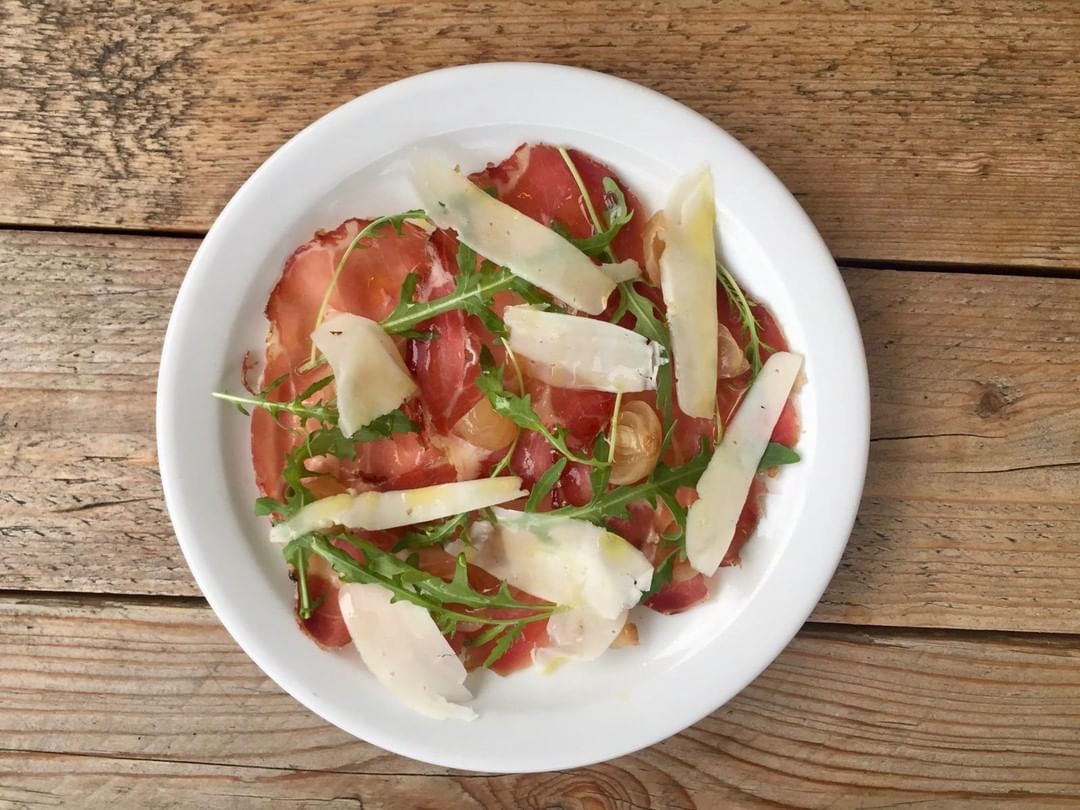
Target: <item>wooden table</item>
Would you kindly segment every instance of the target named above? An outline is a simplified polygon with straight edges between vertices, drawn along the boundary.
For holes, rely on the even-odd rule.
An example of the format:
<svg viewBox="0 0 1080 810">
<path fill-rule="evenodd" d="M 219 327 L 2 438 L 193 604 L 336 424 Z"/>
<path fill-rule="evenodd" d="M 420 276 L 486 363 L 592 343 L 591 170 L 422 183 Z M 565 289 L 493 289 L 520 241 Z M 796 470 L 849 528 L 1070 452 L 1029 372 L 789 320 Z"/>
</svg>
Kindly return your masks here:
<svg viewBox="0 0 1080 810">
<path fill-rule="evenodd" d="M 1075 2 L 896 2 L 550 3 L 48 2 L 5 0 L 0 9 L 0 587 L 0 804 L 4 807 L 335 807 L 709 808 L 733 806 L 1078 806 L 1080 793 L 1080 8 Z M 578 771 L 527 776 L 486 776 L 452 772 L 391 756 L 319 721 L 260 674 L 217 623 L 186 569 L 163 508 L 155 462 L 153 411 L 158 350 L 176 289 L 202 234 L 241 181 L 290 135 L 337 104 L 385 82 L 443 65 L 499 59 L 556 61 L 607 71 L 660 90 L 706 114 L 757 152 L 798 196 L 836 254 L 861 321 L 874 391 L 871 460 L 861 511 L 840 569 L 811 620 L 786 652 L 744 693 L 700 724 L 644 752 Z"/>
</svg>

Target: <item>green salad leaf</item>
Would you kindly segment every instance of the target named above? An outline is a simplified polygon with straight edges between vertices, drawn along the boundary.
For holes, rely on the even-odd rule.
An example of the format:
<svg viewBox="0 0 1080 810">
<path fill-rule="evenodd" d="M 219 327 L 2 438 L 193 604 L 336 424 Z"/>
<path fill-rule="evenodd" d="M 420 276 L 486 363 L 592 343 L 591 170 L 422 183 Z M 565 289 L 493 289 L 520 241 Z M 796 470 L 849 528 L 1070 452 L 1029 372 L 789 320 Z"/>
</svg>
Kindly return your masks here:
<svg viewBox="0 0 1080 810">
<path fill-rule="evenodd" d="M 351 534 L 328 535 L 313 533 L 294 539 L 284 550 L 286 557 L 295 556 L 302 547 L 326 560 L 344 582 L 379 584 L 392 592 L 394 601 L 406 601 L 427 609 L 444 635 L 454 635 L 461 624 L 498 627 L 504 630 L 546 619 L 563 608 L 551 603 L 522 602 L 511 594 L 505 581 L 494 593 L 479 592 L 470 583 L 464 553 L 458 556 L 453 578 L 448 581 L 419 568 L 413 559 L 402 560 L 394 554 L 384 551 L 368 541 Z M 362 553 L 363 562 L 334 544 L 332 540 L 347 541 Z M 488 615 L 486 611 L 520 610 L 523 615 L 509 617 Z"/>
<path fill-rule="evenodd" d="M 767 447 L 758 466 L 758 470 L 767 470 L 777 466 L 797 463 L 801 458 L 798 452 L 781 444 L 774 442 L 770 442 Z"/>
<path fill-rule="evenodd" d="M 487 398 L 495 412 L 509 419 L 522 428 L 540 433 L 550 443 L 553 448 L 568 460 L 593 467 L 610 465 L 609 461 L 579 456 L 572 451 L 567 444 L 568 431 L 562 426 L 549 429 L 540 418 L 532 407 L 530 394 L 516 395 L 505 387 L 505 369 L 501 366 L 496 366 L 490 353 L 485 346 L 481 351 L 480 364 L 481 370 L 475 384 Z"/>
<path fill-rule="evenodd" d="M 700 451 L 684 465 L 672 468 L 660 463 L 646 481 L 636 484 L 615 487 L 605 492 L 595 492 L 593 500 L 581 506 L 567 506 L 554 510 L 548 514 L 589 521 L 602 526 L 611 518 L 629 518 L 628 506 L 635 501 L 645 501 L 655 508 L 659 499 L 668 504 L 675 503 L 676 491 L 681 487 L 695 487 L 713 453 L 704 441 Z"/>
<path fill-rule="evenodd" d="M 729 300 L 738 314 L 741 326 L 746 335 L 747 343 L 745 353 L 751 368 L 751 382 L 760 372 L 764 364 L 762 357 L 762 350 L 773 351 L 772 347 L 761 340 L 760 325 L 753 311 L 753 305 L 730 272 L 718 261 L 717 266 L 717 276 Z"/>
</svg>

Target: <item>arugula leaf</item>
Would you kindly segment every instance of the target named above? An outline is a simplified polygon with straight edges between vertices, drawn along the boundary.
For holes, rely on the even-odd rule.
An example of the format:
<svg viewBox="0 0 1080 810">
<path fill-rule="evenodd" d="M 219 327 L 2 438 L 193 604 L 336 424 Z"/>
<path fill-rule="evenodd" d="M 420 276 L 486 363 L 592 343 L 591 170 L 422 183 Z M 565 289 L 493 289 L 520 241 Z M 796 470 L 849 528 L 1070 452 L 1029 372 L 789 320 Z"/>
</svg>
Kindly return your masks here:
<svg viewBox="0 0 1080 810">
<path fill-rule="evenodd" d="M 362 551 L 364 563 L 332 544 L 327 536 L 315 532 L 293 541 L 288 545 L 302 544 L 327 561 L 344 582 L 381 584 L 393 593 L 393 601 L 407 601 L 429 610 L 441 632 L 454 636 L 460 623 L 508 628 L 546 619 L 563 608 L 551 603 L 527 603 L 516 600 L 504 581 L 495 593 L 481 593 L 469 584 L 467 563 L 463 554 L 458 556 L 453 578 L 448 581 L 420 569 L 411 560 L 403 560 L 363 539 L 349 534 L 336 535 L 334 539 L 343 539 Z M 522 611 L 525 615 L 513 617 L 491 616 L 483 612 L 494 609 Z"/>
<path fill-rule="evenodd" d="M 336 446 L 343 446 L 346 441 L 370 441 L 397 433 L 418 432 L 418 426 L 399 409 L 384 414 L 357 430 L 352 437 L 345 437 L 337 426 L 339 417 L 335 401 L 308 403 L 307 400 L 333 382 L 333 376 L 329 375 L 312 383 L 291 401 L 283 402 L 272 400 L 264 393 L 244 397 L 221 392 L 211 392 L 214 397 L 237 405 L 247 416 L 248 408 L 258 407 L 267 410 L 276 420 L 284 413 L 291 413 L 304 421 L 314 419 L 326 427 L 336 430 L 335 436 Z M 342 455 L 339 451 L 334 455 Z"/>
<path fill-rule="evenodd" d="M 509 419 L 521 428 L 535 431 L 543 436 L 554 449 L 570 461 L 584 464 L 593 467 L 608 465 L 608 461 L 578 456 L 570 450 L 566 442 L 567 430 L 561 426 L 551 429 L 546 426 L 533 409 L 530 395 L 519 396 L 507 390 L 504 383 L 504 370 L 502 366 L 496 366 L 488 349 L 484 346 L 481 351 L 480 364 L 481 372 L 475 384 L 487 398 L 493 409 L 499 414 Z"/>
<path fill-rule="evenodd" d="M 455 289 L 446 295 L 426 302 L 413 301 L 412 297 L 419 279 L 414 273 L 407 276 L 402 288 L 400 300 L 394 310 L 380 323 L 387 333 L 409 337 L 430 338 L 430 333 L 417 333 L 416 326 L 438 315 L 458 309 L 462 309 L 481 318 L 489 329 L 497 334 L 506 334 L 506 328 L 488 306 L 488 302 L 498 291 L 515 291 L 527 300 L 544 300 L 529 283 L 514 275 L 507 268 L 498 268 L 487 272 L 461 273 L 456 277 Z"/>
<path fill-rule="evenodd" d="M 628 210 L 622 190 L 610 177 L 604 177 L 603 183 L 606 194 L 612 201 L 605 211 L 606 228 L 597 227 L 593 235 L 582 238 L 573 238 L 566 226 L 557 220 L 553 221 L 550 227 L 582 252 L 593 258 L 603 258 L 613 262 L 615 258 L 611 251 L 610 246 L 622 229 L 633 218 L 633 211 Z"/>
<path fill-rule="evenodd" d="M 672 410 L 673 370 L 671 362 L 672 352 L 670 332 L 663 318 L 659 314 L 655 303 L 636 289 L 634 280 L 619 283 L 618 288 L 620 300 L 612 319 L 616 324 L 626 312 L 634 316 L 633 331 L 664 347 L 668 361 L 660 366 L 657 373 L 657 407 L 660 412 L 663 426 L 671 424 L 673 414 Z"/>
<path fill-rule="evenodd" d="M 307 619 L 311 617 L 314 608 L 311 602 L 307 579 L 307 574 L 310 549 L 304 540 L 311 535 L 306 535 L 287 544 L 283 551 L 287 563 L 291 566 L 298 585 L 299 594 L 297 612 L 301 619 Z"/>
<path fill-rule="evenodd" d="M 366 442 L 389 437 L 394 434 L 405 433 L 417 433 L 420 427 L 399 408 L 382 415 L 360 428 L 349 439 L 354 442 Z"/>
<path fill-rule="evenodd" d="M 394 547 L 395 552 L 408 549 L 428 547 L 442 544 L 454 538 L 458 530 L 466 526 L 470 517 L 469 513 L 462 513 L 438 522 L 432 523 L 422 528 L 413 529 L 403 534 Z"/>
<path fill-rule="evenodd" d="M 770 442 L 767 447 L 758 465 L 758 470 L 767 470 L 773 467 L 783 465 L 797 463 L 801 458 L 798 452 L 785 446 L 775 442 Z"/>
<path fill-rule="evenodd" d="M 485 668 L 489 668 L 506 654 L 510 647 L 524 631 L 525 627 L 525 623 L 520 623 L 513 626 L 498 635 L 498 640 L 481 665 Z"/>
<path fill-rule="evenodd" d="M 741 325 L 747 336 L 746 356 L 751 368 L 750 382 L 759 374 L 764 363 L 761 356 L 762 350 L 773 351 L 772 347 L 762 341 L 760 335 L 760 326 L 753 312 L 751 303 L 733 276 L 723 265 L 717 262 L 717 276 L 731 303 L 738 313 Z"/>
<path fill-rule="evenodd" d="M 269 497 L 260 497 L 255 500 L 254 514 L 257 516 L 266 516 L 284 512 L 289 510 L 288 504 L 276 499 Z"/>
<path fill-rule="evenodd" d="M 673 500 L 679 487 L 695 487 L 713 453 L 703 441 L 701 451 L 681 467 L 670 468 L 660 463 L 646 481 L 637 484 L 616 487 L 607 492 L 597 494 L 590 502 L 580 506 L 561 507 L 546 514 L 584 520 L 603 526 L 608 519 L 629 517 L 628 506 L 633 502 L 643 500 L 655 504 L 658 497 L 663 497 L 666 503 L 669 495 Z"/>
<path fill-rule="evenodd" d="M 262 392 L 248 396 L 233 395 L 226 392 L 212 392 L 213 397 L 235 404 L 243 414 L 249 415 L 249 408 L 264 408 L 277 420 L 282 413 L 292 413 L 303 420 L 314 419 L 320 422 L 333 425 L 337 423 L 337 412 L 334 406 L 325 402 L 308 404 L 304 401 L 333 381 L 333 376 L 328 376 L 313 383 L 290 402 L 281 402 L 270 399 L 266 392 L 278 387 L 281 383 L 277 381 Z"/>
<path fill-rule="evenodd" d="M 567 458 L 560 458 L 550 467 L 546 470 L 533 487 L 525 505 L 525 512 L 535 512 L 543 498 L 548 495 L 560 478 L 567 465 Z"/>
<path fill-rule="evenodd" d="M 473 249 L 463 242 L 459 242 L 459 246 L 456 258 L 459 274 L 464 275 L 475 274 L 477 267 L 478 255 Z"/>
<path fill-rule="evenodd" d="M 590 485 L 594 498 L 606 491 L 608 486 L 612 470 L 612 464 L 600 467 L 596 467 L 590 470 Z M 607 434 L 599 433 L 593 446 L 593 458 L 608 458 L 614 460 Z"/>
</svg>

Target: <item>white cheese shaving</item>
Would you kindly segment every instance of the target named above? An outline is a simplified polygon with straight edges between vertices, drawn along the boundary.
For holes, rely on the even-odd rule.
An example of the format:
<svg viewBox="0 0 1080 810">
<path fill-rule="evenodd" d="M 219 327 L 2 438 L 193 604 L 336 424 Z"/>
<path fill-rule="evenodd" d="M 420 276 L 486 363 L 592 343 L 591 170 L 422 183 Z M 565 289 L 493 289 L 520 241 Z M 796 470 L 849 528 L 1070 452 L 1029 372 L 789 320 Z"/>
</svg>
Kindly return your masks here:
<svg viewBox="0 0 1080 810">
<path fill-rule="evenodd" d="M 527 495 L 521 487 L 521 479 L 514 475 L 435 485 L 407 490 L 383 492 L 365 492 L 357 495 L 341 494 L 318 500 L 302 508 L 291 518 L 271 527 L 270 540 L 276 543 L 286 543 L 311 531 L 324 530 L 336 525 L 372 531 L 392 528 L 439 519 L 495 505 Z"/>
<path fill-rule="evenodd" d="M 709 168 L 705 166 L 695 172 L 681 177 L 672 191 L 665 209 L 664 249 L 659 258 L 661 283 L 671 335 L 677 395 L 680 408 L 690 416 L 709 419 L 715 416 L 718 340 L 717 291 L 715 235 L 716 217 L 712 178 Z"/>
<path fill-rule="evenodd" d="M 636 279 L 641 276 L 642 272 L 640 266 L 635 259 L 627 259 L 617 263 L 607 263 L 600 265 L 600 270 L 614 282 L 617 284 Z"/>
<path fill-rule="evenodd" d="M 472 695 L 464 685 L 466 669 L 441 633 L 428 611 L 417 605 L 404 601 L 392 602 L 392 592 L 378 584 L 348 584 L 341 587 L 338 598 L 342 616 L 363 661 L 378 681 L 413 709 L 432 718 L 470 720 L 476 717 L 475 711 L 459 703 L 472 699 Z"/>
<path fill-rule="evenodd" d="M 428 216 L 441 228 L 452 228 L 460 240 L 481 255 L 560 299 L 576 309 L 593 314 L 601 314 L 615 283 L 590 258 L 554 231 L 490 196 L 443 160 L 429 153 L 419 151 L 413 160 L 410 173 L 411 181 Z"/>
<path fill-rule="evenodd" d="M 794 353 L 780 352 L 770 357 L 746 394 L 697 485 L 699 499 L 689 508 L 686 541 L 688 559 L 694 569 L 708 576 L 714 575 L 734 536 L 737 523 L 762 457 L 801 367 L 802 357 Z"/>
<path fill-rule="evenodd" d="M 418 391 L 393 341 L 375 321 L 353 314 L 340 313 L 327 318 L 311 335 L 312 340 L 326 358 L 333 372 L 340 426 L 343 433 L 348 437 L 378 417 L 393 410 Z"/>
<path fill-rule="evenodd" d="M 588 661 L 606 650 L 622 629 L 629 609 L 636 605 L 651 583 L 654 569 L 642 553 L 622 538 L 588 522 L 536 513 L 525 513 L 495 508 L 496 524 L 479 521 L 470 530 L 472 545 L 463 548 L 468 560 L 498 578 L 537 597 L 562 605 L 565 609 L 549 618 L 547 630 L 552 646 L 538 654 L 540 658 L 571 658 Z"/>
<path fill-rule="evenodd" d="M 655 389 L 657 371 L 664 360 L 662 347 L 637 333 L 608 322 L 572 315 L 544 311 L 522 305 L 506 308 L 503 318 L 510 332 L 509 345 L 514 354 L 527 360 L 530 375 L 558 387 L 618 392 L 630 392 Z"/>
</svg>

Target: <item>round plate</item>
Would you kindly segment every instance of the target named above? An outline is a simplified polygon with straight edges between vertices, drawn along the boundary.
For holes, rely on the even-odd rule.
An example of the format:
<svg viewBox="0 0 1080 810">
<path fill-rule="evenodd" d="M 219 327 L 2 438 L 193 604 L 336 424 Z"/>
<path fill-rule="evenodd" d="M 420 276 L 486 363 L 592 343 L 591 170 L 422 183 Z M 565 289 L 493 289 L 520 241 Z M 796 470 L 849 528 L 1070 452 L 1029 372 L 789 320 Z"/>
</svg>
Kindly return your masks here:
<svg viewBox="0 0 1080 810">
<path fill-rule="evenodd" d="M 325 720 L 384 749 L 434 764 L 471 770 L 521 772 L 571 768 L 615 757 L 650 745 L 693 724 L 735 696 L 779 654 L 811 612 L 835 570 L 852 526 L 865 474 L 869 424 L 868 383 L 859 331 L 846 290 L 823 241 L 790 193 L 748 150 L 703 117 L 660 94 L 619 79 L 579 69 L 539 64 L 486 64 L 427 73 L 373 91 L 328 114 L 287 143 L 250 177 L 222 212 L 199 249 L 177 297 L 162 355 L 157 402 L 158 450 L 166 502 L 184 555 L 204 595 L 234 639 L 270 678 Z M 279 549 L 268 544 L 266 519 L 252 516 L 254 489 L 247 420 L 208 395 L 225 387 L 238 388 L 244 351 L 260 353 L 265 337 L 264 305 L 288 255 L 318 228 L 332 228 L 350 216 L 368 217 L 415 207 L 402 170 L 409 151 L 419 141 L 432 141 L 469 171 L 504 158 L 522 141 L 545 141 L 578 147 L 612 166 L 650 209 L 658 208 L 678 175 L 707 161 L 715 177 L 722 257 L 752 295 L 767 303 L 783 325 L 793 350 L 805 354 L 805 382 L 798 399 L 804 432 L 798 448 L 804 458 L 772 481 L 764 518 L 737 568 L 720 569 L 710 601 L 682 615 L 668 617 L 639 609 L 640 646 L 610 652 L 596 661 L 564 666 L 551 675 L 528 670 L 504 679 L 486 672 L 470 675 L 477 721 L 433 721 L 411 711 L 378 685 L 353 651 L 323 652 L 299 631 L 293 618 L 293 593 Z"/>
</svg>

